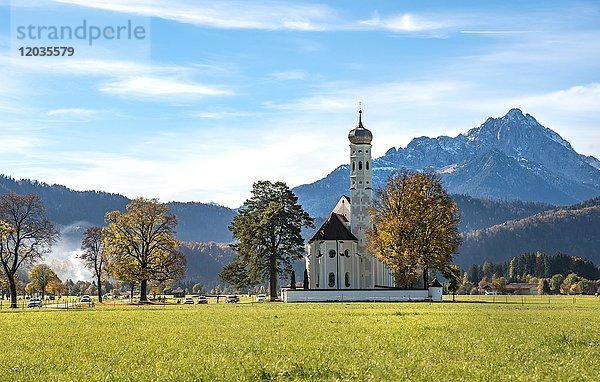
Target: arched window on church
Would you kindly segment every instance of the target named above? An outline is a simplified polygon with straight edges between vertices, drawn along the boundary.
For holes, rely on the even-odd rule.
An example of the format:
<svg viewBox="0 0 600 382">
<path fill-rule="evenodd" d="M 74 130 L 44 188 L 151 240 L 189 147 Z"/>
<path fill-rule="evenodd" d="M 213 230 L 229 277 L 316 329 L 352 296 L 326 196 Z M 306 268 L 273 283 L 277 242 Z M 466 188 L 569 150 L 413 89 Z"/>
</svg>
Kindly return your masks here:
<svg viewBox="0 0 600 382">
<path fill-rule="evenodd" d="M 352 171 L 355 171 L 355 163 L 353 160 L 352 165 Z"/>
<path fill-rule="evenodd" d="M 370 162 L 366 161 L 366 170 L 369 170 L 369 163 Z"/>
<path fill-rule="evenodd" d="M 350 287 L 349 272 L 346 272 L 345 275 L 345 285 L 346 287 Z"/>
<path fill-rule="evenodd" d="M 335 286 L 335 274 L 332 272 L 330 272 L 328 276 L 329 280 L 328 284 L 330 288 Z"/>
<path fill-rule="evenodd" d="M 346 257 L 350 257 L 349 251 L 347 248 L 344 253 L 344 254 Z"/>
<path fill-rule="evenodd" d="M 330 258 L 334 258 L 336 255 L 336 251 L 332 249 L 332 250 L 329 251 L 329 256 Z"/>
<path fill-rule="evenodd" d="M 362 161 L 359 161 L 358 168 L 360 170 L 362 170 Z"/>
</svg>

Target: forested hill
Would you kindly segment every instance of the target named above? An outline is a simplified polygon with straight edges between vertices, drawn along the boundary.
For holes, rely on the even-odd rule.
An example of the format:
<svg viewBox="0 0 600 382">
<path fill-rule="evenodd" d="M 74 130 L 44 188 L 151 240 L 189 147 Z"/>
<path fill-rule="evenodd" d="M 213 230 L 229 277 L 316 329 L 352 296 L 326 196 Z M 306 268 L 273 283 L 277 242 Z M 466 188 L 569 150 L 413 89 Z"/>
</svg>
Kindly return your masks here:
<svg viewBox="0 0 600 382">
<path fill-rule="evenodd" d="M 585 257 L 596 263 L 600 263 L 600 198 L 593 199 L 567 208 L 547 211 L 518 220 L 513 220 L 487 228 L 468 232 L 465 236 L 465 240 L 456 259 L 459 266 L 466 267 L 474 263 L 483 263 L 484 261 L 497 262 L 505 261 L 511 257 L 527 252 L 541 251 L 547 253 L 554 253 L 558 251 L 574 256 Z"/>
<path fill-rule="evenodd" d="M 466 195 L 451 195 L 459 210 L 461 217 L 459 224 L 459 230 L 462 232 L 486 228 L 511 220 L 520 219 L 545 211 L 551 210 L 558 207 L 549 204 L 538 202 L 529 202 L 517 200 L 500 200 L 489 198 L 477 198 Z"/>
<path fill-rule="evenodd" d="M 218 273 L 222 270 L 223 266 L 231 262 L 234 255 L 233 249 L 227 244 L 211 242 L 184 242 L 180 249 L 185 256 L 187 261 L 186 268 L 186 279 L 196 283 L 200 283 L 206 286 L 220 284 L 221 282 L 218 277 Z"/>
<path fill-rule="evenodd" d="M 75 191 L 61 185 L 51 185 L 33 180 L 16 180 L 6 176 L 0 175 L 0 193 L 14 192 L 20 194 L 37 193 L 44 202 L 50 220 L 61 225 L 67 225 L 84 222 L 90 225 L 103 225 L 106 212 L 116 210 L 123 211 L 130 200 L 123 195 L 94 191 Z M 177 235 L 180 240 L 187 241 L 206 241 L 229 242 L 231 237 L 228 226 L 235 213 L 232 209 L 214 204 L 169 202 L 170 211 L 178 217 Z"/>
</svg>

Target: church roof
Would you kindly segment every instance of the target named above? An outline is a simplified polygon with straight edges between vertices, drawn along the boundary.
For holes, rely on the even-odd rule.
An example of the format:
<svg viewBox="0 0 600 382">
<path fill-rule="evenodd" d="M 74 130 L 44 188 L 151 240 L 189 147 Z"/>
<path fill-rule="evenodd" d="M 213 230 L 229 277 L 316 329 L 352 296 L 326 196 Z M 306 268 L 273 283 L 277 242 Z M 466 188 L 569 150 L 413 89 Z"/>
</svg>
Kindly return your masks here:
<svg viewBox="0 0 600 382">
<path fill-rule="evenodd" d="M 359 123 L 357 127 L 351 130 L 348 135 L 348 139 L 354 144 L 370 144 L 373 138 L 371 131 L 365 128 L 362 123 L 362 110 L 359 110 Z"/>
<path fill-rule="evenodd" d="M 343 223 L 348 221 L 344 216 L 332 212 L 320 228 L 315 234 L 308 242 L 312 242 L 316 240 L 352 240 L 356 241 L 358 240 Z"/>
</svg>

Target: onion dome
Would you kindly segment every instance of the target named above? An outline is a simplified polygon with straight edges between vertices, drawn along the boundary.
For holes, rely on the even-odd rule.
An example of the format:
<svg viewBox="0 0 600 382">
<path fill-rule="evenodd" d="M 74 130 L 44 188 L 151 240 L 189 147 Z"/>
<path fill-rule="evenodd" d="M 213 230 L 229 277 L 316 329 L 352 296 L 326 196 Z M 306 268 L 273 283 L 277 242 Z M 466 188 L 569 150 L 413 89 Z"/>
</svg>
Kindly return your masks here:
<svg viewBox="0 0 600 382">
<path fill-rule="evenodd" d="M 371 131 L 365 128 L 362 123 L 362 110 L 359 110 L 359 122 L 357 127 L 353 129 L 349 132 L 348 137 L 351 143 L 356 144 L 370 144 L 373 137 Z"/>
</svg>

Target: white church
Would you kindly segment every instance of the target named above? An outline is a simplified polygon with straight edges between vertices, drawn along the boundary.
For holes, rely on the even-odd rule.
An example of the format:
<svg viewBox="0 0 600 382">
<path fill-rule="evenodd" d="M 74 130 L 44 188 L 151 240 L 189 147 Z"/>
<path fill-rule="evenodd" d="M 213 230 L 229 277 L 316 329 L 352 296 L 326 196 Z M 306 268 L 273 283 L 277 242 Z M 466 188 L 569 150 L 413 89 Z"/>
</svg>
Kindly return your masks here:
<svg viewBox="0 0 600 382">
<path fill-rule="evenodd" d="M 308 288 L 300 290 L 282 289 L 282 299 L 287 302 L 314 301 L 409 301 L 428 300 L 441 301 L 442 289 L 437 280 L 426 289 L 414 290 L 403 290 L 395 288 L 392 272 L 383 262 L 368 253 L 366 246 L 366 231 L 372 227 L 368 213 L 373 197 L 371 145 L 373 137 L 372 132 L 364 127 L 362 121 L 362 110 L 359 110 L 358 126 L 351 130 L 348 135 L 350 151 L 350 196 L 342 196 L 329 216 L 307 244 L 306 267 L 308 275 Z"/>
</svg>

